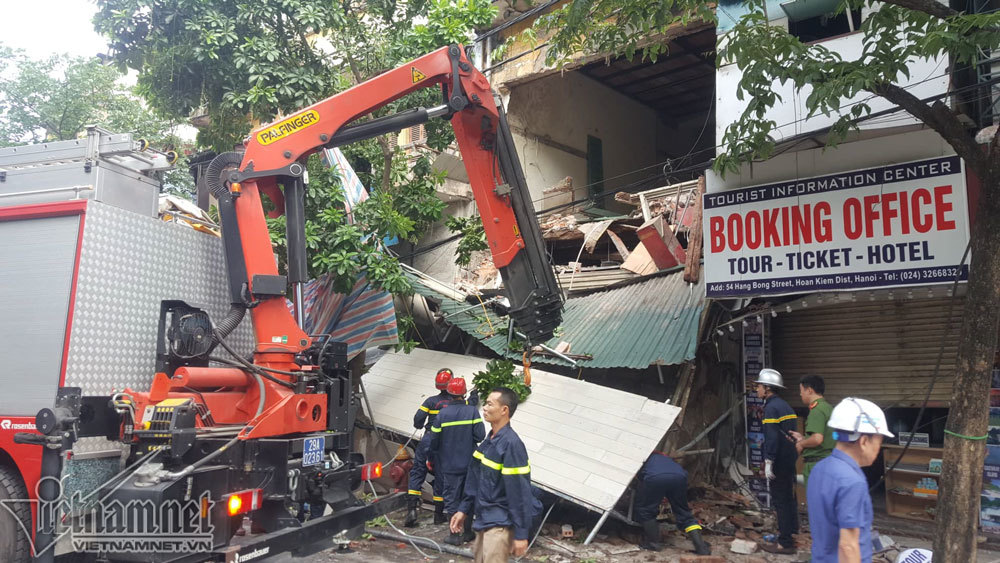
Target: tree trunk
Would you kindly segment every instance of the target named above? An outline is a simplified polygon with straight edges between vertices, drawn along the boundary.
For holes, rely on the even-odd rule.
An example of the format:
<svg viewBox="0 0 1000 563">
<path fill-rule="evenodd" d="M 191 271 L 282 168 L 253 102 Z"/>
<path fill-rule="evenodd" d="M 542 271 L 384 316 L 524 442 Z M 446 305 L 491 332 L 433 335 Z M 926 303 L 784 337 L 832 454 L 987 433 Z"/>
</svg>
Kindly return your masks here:
<svg viewBox="0 0 1000 563">
<path fill-rule="evenodd" d="M 1000 325 L 1000 176 L 992 170 L 982 178 L 982 191 L 972 234 L 970 271 L 959 343 L 953 397 L 946 427 L 948 431 L 970 437 L 983 436 L 988 432 L 990 382 Z M 982 475 L 985 453 L 985 440 L 972 440 L 947 434 L 944 438 L 943 468 L 936 514 L 936 532 L 933 547 L 935 561 L 965 563 L 976 560 L 977 532 Z"/>
</svg>

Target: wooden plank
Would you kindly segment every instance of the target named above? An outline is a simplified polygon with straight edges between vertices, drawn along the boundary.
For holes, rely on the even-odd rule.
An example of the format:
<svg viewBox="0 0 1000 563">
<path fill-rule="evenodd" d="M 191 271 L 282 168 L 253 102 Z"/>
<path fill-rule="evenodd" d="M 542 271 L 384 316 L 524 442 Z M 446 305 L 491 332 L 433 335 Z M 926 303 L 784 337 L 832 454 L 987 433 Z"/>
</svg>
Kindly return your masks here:
<svg viewBox="0 0 1000 563">
<path fill-rule="evenodd" d="M 702 253 L 703 240 L 702 223 L 702 200 L 706 186 L 706 180 L 705 175 L 699 176 L 694 199 L 694 203 L 689 212 L 694 214 L 690 229 L 690 234 L 687 251 L 688 260 L 686 260 L 683 279 L 689 283 L 697 283 L 700 275 L 700 260 Z"/>
</svg>

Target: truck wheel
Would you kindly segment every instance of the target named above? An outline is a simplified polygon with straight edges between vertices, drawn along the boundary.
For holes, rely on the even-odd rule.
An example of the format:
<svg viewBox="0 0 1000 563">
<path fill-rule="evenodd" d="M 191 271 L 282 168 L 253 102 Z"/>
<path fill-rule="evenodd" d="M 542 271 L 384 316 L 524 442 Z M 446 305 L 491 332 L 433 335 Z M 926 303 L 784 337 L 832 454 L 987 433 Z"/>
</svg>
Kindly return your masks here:
<svg viewBox="0 0 1000 563">
<path fill-rule="evenodd" d="M 16 470 L 6 466 L 0 466 L 0 524 L 0 561 L 15 563 L 28 563 L 30 559 L 30 546 L 29 537 L 24 530 L 31 531 L 31 514 L 27 491 L 19 474 Z M 10 500 L 15 502 L 2 502 Z"/>
</svg>

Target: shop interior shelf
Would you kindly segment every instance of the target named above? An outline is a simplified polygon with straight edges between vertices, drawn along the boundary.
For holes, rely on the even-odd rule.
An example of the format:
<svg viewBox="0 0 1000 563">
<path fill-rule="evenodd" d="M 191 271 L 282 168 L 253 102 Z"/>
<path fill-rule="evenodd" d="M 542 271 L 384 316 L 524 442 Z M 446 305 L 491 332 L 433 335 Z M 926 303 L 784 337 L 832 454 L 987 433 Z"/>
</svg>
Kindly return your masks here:
<svg viewBox="0 0 1000 563">
<path fill-rule="evenodd" d="M 882 448 L 886 472 L 885 487 L 886 511 L 890 516 L 925 521 L 933 521 L 933 510 L 937 503 L 937 496 L 916 496 L 912 491 L 920 480 L 927 477 L 938 478 L 941 473 L 934 473 L 927 470 L 932 459 L 942 459 L 943 453 L 942 448 L 909 448 L 903 456 L 896 468 L 891 471 L 889 469 L 903 451 L 903 446 L 887 445 Z"/>
</svg>

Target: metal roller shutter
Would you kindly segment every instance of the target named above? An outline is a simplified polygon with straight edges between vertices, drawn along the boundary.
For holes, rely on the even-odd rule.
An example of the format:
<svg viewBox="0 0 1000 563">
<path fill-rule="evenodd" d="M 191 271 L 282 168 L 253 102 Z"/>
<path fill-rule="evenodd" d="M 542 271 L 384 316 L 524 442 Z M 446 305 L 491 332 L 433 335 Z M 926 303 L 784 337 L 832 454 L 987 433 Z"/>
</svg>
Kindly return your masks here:
<svg viewBox="0 0 1000 563">
<path fill-rule="evenodd" d="M 948 406 L 951 398 L 964 298 L 959 297 L 952 311 L 950 332 L 945 336 L 950 298 L 851 303 L 805 309 L 782 315 L 772 321 L 772 349 L 775 367 L 783 374 L 788 389 L 782 394 L 793 405 L 799 405 L 798 380 L 809 373 L 823 376 L 826 386 L 826 397 L 834 404 L 846 396 L 862 397 L 883 405 L 920 407 L 930 382 L 944 337 L 944 352 L 938 378 L 930 398 L 929 406 Z"/>
</svg>

